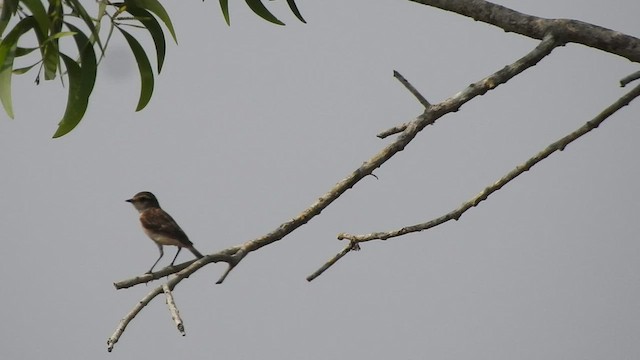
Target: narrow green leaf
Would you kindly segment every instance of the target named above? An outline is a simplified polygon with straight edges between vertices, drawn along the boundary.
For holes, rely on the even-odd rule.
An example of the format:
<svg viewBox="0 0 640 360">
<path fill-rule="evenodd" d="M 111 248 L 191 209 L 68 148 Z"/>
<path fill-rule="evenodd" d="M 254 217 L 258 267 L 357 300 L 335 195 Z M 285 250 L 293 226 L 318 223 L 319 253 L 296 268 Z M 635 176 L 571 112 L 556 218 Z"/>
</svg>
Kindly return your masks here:
<svg viewBox="0 0 640 360">
<path fill-rule="evenodd" d="M 16 13 L 19 1 L 17 0 L 4 0 L 2 4 L 0 15 L 0 36 L 3 34 L 12 16 Z"/>
<path fill-rule="evenodd" d="M 59 63 L 59 50 L 57 41 L 52 41 L 47 43 L 47 44 L 44 48 L 43 60 L 45 76 L 45 80 L 52 80 L 56 78 L 57 71 Z"/>
<path fill-rule="evenodd" d="M 306 23 L 305 19 L 302 16 L 298 9 L 296 3 L 295 5 L 295 0 L 287 0 L 287 2 L 291 10 L 294 14 L 301 22 Z"/>
<path fill-rule="evenodd" d="M 81 68 L 73 59 L 61 52 L 60 56 L 64 62 L 67 72 L 69 89 L 67 103 L 64 115 L 58 125 L 58 128 L 52 138 L 57 138 L 65 135 L 75 128 L 85 114 L 88 104 L 88 96 L 82 93 L 81 78 Z"/>
<path fill-rule="evenodd" d="M 15 15 L 18 9 L 20 0 L 4 0 L 3 3 L 3 7 L 5 7 L 10 11 L 12 15 Z"/>
<path fill-rule="evenodd" d="M 96 33 L 100 34 L 101 22 L 103 18 L 106 14 L 107 5 L 107 1 L 98 1 L 98 13 L 96 17 Z M 101 52 L 101 56 L 104 56 L 105 50 L 102 45 L 99 38 L 94 38 L 93 33 L 92 35 L 89 42 L 94 43 L 97 41 Z"/>
<path fill-rule="evenodd" d="M 63 37 L 76 35 L 76 32 L 70 31 L 68 32 L 59 32 L 51 36 L 44 41 L 50 41 L 62 38 Z"/>
<path fill-rule="evenodd" d="M 134 7 L 128 7 L 127 11 L 137 19 L 149 32 L 154 42 L 156 50 L 157 64 L 158 73 L 160 73 L 164 62 L 166 50 L 166 44 L 164 35 L 161 26 L 151 13 L 143 9 Z"/>
<path fill-rule="evenodd" d="M 92 92 L 95 82 L 97 74 L 97 61 L 94 49 L 89 39 L 80 29 L 69 23 L 65 23 L 68 28 L 74 33 L 74 38 L 78 51 L 80 60 L 81 72 L 81 87 L 82 93 L 89 97 Z"/>
<path fill-rule="evenodd" d="M 55 39 L 54 41 L 48 42 L 44 48 L 43 61 L 44 66 L 45 80 L 52 80 L 56 78 L 59 62 L 59 52 L 58 43 Z"/>
<path fill-rule="evenodd" d="M 38 26 L 39 32 L 46 37 L 50 24 L 49 18 L 41 0 L 20 0 L 31 12 Z"/>
<path fill-rule="evenodd" d="M 27 55 L 34 51 L 40 49 L 37 47 L 29 48 L 17 47 L 15 53 L 15 58 Z"/>
<path fill-rule="evenodd" d="M 45 80 L 51 80 L 55 79 L 57 73 L 59 62 L 59 51 L 58 40 L 54 39 L 51 41 L 46 42 L 46 33 L 44 37 L 38 39 L 42 48 L 42 57 L 45 76 L 44 75 Z M 49 7 L 47 13 L 51 23 L 50 24 L 49 34 L 55 34 L 61 32 L 63 19 L 63 9 L 61 0 L 53 0 L 49 2 Z"/>
<path fill-rule="evenodd" d="M 81 5 L 79 0 L 66 0 L 78 15 L 85 23 L 89 29 L 91 33 L 92 39 L 99 45 L 100 49 L 103 49 L 103 46 L 100 40 L 99 34 L 94 23 L 93 19 L 87 12 L 83 6 Z"/>
<path fill-rule="evenodd" d="M 9 21 L 11 18 L 11 13 L 8 6 L 4 4 L 1 9 L 0 14 L 0 36 L 3 34 Z"/>
<path fill-rule="evenodd" d="M 79 64 L 68 56 L 62 53 L 60 55 L 65 64 L 69 81 L 69 92 L 65 112 L 56 132 L 53 136 L 55 138 L 65 135 L 75 128 L 82 119 L 88 106 L 90 96 L 94 87 L 97 71 L 97 62 L 93 44 L 85 34 L 80 29 L 69 23 L 64 23 L 74 34 L 74 38 L 78 51 L 80 60 Z"/>
<path fill-rule="evenodd" d="M 118 28 L 127 41 L 135 57 L 139 69 L 141 80 L 141 89 L 140 96 L 136 111 L 140 111 L 147 105 L 151 98 L 154 86 L 154 79 L 151 65 L 143 48 L 135 38 L 125 31 L 120 28 Z"/>
<path fill-rule="evenodd" d="M 38 62 L 36 63 L 26 67 L 15 69 L 13 69 L 13 74 L 19 75 L 23 74 L 27 72 L 35 66 L 40 64 L 40 62 Z"/>
<path fill-rule="evenodd" d="M 228 4 L 228 0 L 219 0 L 222 12 L 225 20 L 228 26 L 230 26 L 230 21 Z"/>
<path fill-rule="evenodd" d="M 11 84 L 12 76 L 13 56 L 12 51 L 10 48 L 6 50 L 0 48 L 0 56 L 4 56 L 4 61 L 5 62 L 1 63 L 3 69 L 0 73 L 0 101 L 1 101 L 5 111 L 9 117 L 9 118 L 14 119 L 14 114 L 12 104 L 12 93 Z"/>
<path fill-rule="evenodd" d="M 160 20 L 164 22 L 165 26 L 167 27 L 173 38 L 175 43 L 177 44 L 177 39 L 172 23 L 168 14 L 165 9 L 158 0 L 125 0 L 126 5 L 140 8 L 145 9 L 153 13 L 160 18 Z"/>
<path fill-rule="evenodd" d="M 270 13 L 260 0 L 245 0 L 247 4 L 255 14 L 272 23 L 279 25 L 285 25 L 284 23 L 277 19 L 274 15 Z"/>
<path fill-rule="evenodd" d="M 10 118 L 14 118 L 12 103 L 11 83 L 12 77 L 13 65 L 18 41 L 21 35 L 22 35 L 36 25 L 34 18 L 30 16 L 23 19 L 15 25 L 15 27 L 9 32 L 5 38 L 0 41 L 0 100 L 7 114 Z"/>
</svg>

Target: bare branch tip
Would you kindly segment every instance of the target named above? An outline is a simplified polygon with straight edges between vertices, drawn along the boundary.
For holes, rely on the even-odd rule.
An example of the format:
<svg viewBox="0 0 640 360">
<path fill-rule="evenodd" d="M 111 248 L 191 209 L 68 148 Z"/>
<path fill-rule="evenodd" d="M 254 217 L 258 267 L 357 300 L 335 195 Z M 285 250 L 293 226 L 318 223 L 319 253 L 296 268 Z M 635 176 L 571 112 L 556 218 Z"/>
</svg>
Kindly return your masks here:
<svg viewBox="0 0 640 360">
<path fill-rule="evenodd" d="M 638 79 L 640 79 L 640 71 L 637 71 L 627 76 L 620 80 L 620 85 L 621 87 L 625 87 L 628 84 Z"/>
<path fill-rule="evenodd" d="M 399 80 L 404 87 L 415 97 L 425 108 L 426 109 L 428 109 L 431 105 L 421 93 L 408 81 L 397 71 L 394 70 L 394 77 Z"/>
</svg>

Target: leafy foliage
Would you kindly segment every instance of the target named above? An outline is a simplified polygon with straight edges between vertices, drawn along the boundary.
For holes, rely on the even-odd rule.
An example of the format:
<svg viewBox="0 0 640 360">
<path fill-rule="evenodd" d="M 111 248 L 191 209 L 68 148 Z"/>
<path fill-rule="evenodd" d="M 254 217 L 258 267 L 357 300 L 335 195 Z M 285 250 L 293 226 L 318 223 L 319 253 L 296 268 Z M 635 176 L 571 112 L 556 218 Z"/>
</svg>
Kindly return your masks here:
<svg viewBox="0 0 640 360">
<path fill-rule="evenodd" d="M 13 75 L 23 75 L 37 67 L 35 82 L 39 85 L 40 79 L 53 80 L 59 77 L 67 79 L 68 95 L 64 114 L 53 137 L 57 138 L 67 134 L 75 128 L 85 115 L 97 76 L 97 69 L 116 28 L 130 47 L 138 66 L 141 84 L 136 112 L 144 109 L 152 97 L 154 86 L 154 70 L 147 54 L 137 37 L 130 29 L 145 29 L 154 42 L 157 74 L 161 72 L 166 54 L 165 28 L 177 45 L 177 37 L 169 15 L 159 0 L 126 0 L 119 2 L 100 0 L 96 2 L 96 15 L 92 17 L 79 0 L 4 0 L 0 5 L 0 102 L 9 117 L 14 118 L 11 87 Z M 279 25 L 285 25 L 267 9 L 261 0 L 244 0 L 250 9 L 264 20 Z M 18 68 L 14 67 L 15 59 L 40 54 L 34 63 Z M 73 39 L 77 53 L 72 55 L 61 52 L 61 41 L 67 42 Z M 17 44 L 30 33 L 39 44 L 35 47 L 21 47 Z M 226 23 L 230 24 L 228 0 L 218 0 Z M 292 12 L 301 22 L 306 22 L 299 11 L 294 0 L 286 0 Z M 101 24 L 108 21 L 109 29 L 103 43 L 101 36 Z M 101 55 L 98 59 L 96 51 Z"/>
</svg>

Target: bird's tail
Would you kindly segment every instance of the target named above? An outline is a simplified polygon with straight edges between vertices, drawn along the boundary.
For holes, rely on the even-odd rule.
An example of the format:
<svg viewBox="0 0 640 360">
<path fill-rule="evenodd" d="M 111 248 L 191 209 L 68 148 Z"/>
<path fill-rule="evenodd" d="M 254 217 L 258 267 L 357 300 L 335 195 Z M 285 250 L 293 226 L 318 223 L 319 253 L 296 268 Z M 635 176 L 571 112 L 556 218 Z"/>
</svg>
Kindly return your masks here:
<svg viewBox="0 0 640 360">
<path fill-rule="evenodd" d="M 192 246 L 188 248 L 197 258 L 201 258 L 204 256 L 201 253 Z"/>
</svg>

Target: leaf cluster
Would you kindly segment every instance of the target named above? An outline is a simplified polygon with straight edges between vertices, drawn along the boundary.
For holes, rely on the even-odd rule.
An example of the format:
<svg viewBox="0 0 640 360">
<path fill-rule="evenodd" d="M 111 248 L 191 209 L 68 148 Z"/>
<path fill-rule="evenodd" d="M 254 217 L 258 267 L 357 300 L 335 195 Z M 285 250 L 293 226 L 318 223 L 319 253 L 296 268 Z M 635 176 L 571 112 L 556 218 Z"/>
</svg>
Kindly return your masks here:
<svg viewBox="0 0 640 360">
<path fill-rule="evenodd" d="M 145 29 L 153 41 L 155 49 L 157 74 L 161 73 L 166 53 L 166 32 L 177 43 L 176 33 L 168 13 L 158 0 L 125 0 L 121 3 L 102 0 L 96 1 L 96 15 L 92 17 L 79 0 L 5 0 L 0 11 L 0 102 L 9 117 L 14 119 L 11 85 L 13 75 L 23 75 L 36 67 L 37 71 L 35 81 L 37 85 L 42 80 L 67 79 L 68 96 L 64 114 L 53 137 L 57 138 L 67 134 L 77 126 L 84 116 L 96 81 L 97 69 L 115 30 L 121 33 L 133 53 L 139 70 L 141 86 L 136 111 L 144 109 L 152 97 L 154 86 L 154 71 L 147 53 L 132 29 Z M 261 0 L 245 0 L 252 11 L 262 18 L 274 24 L 285 25 L 264 6 Z M 31 65 L 15 68 L 15 59 L 28 56 L 37 58 Z M 72 39 L 76 53 L 72 54 L 61 50 L 61 42 Z M 228 0 L 219 0 L 225 21 L 230 24 Z M 287 0 L 289 7 L 300 21 L 305 22 L 293 0 Z M 27 33 L 37 41 L 37 46 L 19 46 L 19 42 L 24 44 Z M 101 39 L 101 25 L 108 21 L 109 27 L 105 39 Z"/>
</svg>

